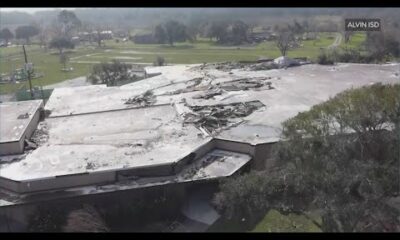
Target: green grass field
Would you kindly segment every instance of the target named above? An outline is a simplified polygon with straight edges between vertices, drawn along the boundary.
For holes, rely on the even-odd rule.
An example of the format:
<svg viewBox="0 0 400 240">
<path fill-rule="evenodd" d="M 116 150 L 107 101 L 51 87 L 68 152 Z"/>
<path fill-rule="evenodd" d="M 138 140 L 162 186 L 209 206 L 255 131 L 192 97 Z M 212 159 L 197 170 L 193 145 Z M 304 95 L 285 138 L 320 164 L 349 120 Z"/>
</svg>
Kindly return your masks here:
<svg viewBox="0 0 400 240">
<path fill-rule="evenodd" d="M 321 232 L 321 229 L 305 216 L 303 215 L 292 214 L 292 213 L 285 216 L 276 210 L 270 210 L 260 222 L 256 226 L 251 232 Z M 321 219 L 317 217 L 317 221 L 320 225 Z"/>
<path fill-rule="evenodd" d="M 61 71 L 62 66 L 59 62 L 59 57 L 52 51 L 45 51 L 36 45 L 27 46 L 28 60 L 34 63 L 35 71 L 45 75 L 40 78 L 32 80 L 34 86 L 44 86 L 80 76 L 85 76 L 89 74 L 93 64 L 118 59 L 123 62 L 136 63 L 152 63 L 158 55 L 165 58 L 167 64 L 188 64 L 210 62 L 233 61 L 243 61 L 256 60 L 261 57 L 275 58 L 281 55 L 276 47 L 274 42 L 265 42 L 257 45 L 234 47 L 221 46 L 216 44 L 208 39 L 199 39 L 195 42 L 176 43 L 175 46 L 151 44 L 135 44 L 132 42 L 123 42 L 117 43 L 112 40 L 105 42 L 105 48 L 85 47 L 78 47 L 69 53 L 70 62 L 69 65 L 75 69 L 71 72 L 65 72 Z M 320 38 L 316 40 L 303 41 L 301 47 L 289 51 L 288 57 L 306 57 L 314 60 L 320 52 L 321 48 L 325 48 L 334 42 L 335 38 L 335 33 L 319 33 Z M 13 69 L 18 68 L 22 68 L 24 60 L 21 47 L 0 48 L 0 74 L 7 74 Z M 0 94 L 11 93 L 22 87 L 26 87 L 27 82 L 16 84 L 0 84 Z M 353 44 L 355 45 L 362 40 L 355 40 Z"/>
</svg>

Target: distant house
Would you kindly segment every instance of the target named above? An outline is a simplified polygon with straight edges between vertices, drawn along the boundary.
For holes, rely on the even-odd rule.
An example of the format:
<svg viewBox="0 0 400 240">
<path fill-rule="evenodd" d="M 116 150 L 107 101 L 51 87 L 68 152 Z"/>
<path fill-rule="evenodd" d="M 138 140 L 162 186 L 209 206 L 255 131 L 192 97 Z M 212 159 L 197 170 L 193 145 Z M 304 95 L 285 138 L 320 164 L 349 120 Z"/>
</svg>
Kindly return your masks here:
<svg viewBox="0 0 400 240">
<path fill-rule="evenodd" d="M 79 43 L 81 40 L 79 36 L 75 36 L 71 38 L 71 40 L 75 45 L 79 44 Z"/>
<path fill-rule="evenodd" d="M 131 38 L 132 41 L 137 44 L 156 44 L 157 42 L 157 41 L 154 37 L 152 33 L 147 33 L 149 34 L 137 34 L 132 37 Z"/>
<path fill-rule="evenodd" d="M 126 38 L 128 37 L 128 33 L 126 31 L 122 30 L 118 30 L 114 32 L 114 36 L 120 38 Z"/>
<path fill-rule="evenodd" d="M 109 30 L 105 30 L 107 31 L 101 31 L 100 33 L 102 37 L 102 39 L 108 39 L 106 40 L 113 39 L 113 32 Z"/>
<path fill-rule="evenodd" d="M 306 32 L 308 33 L 304 33 L 302 39 L 305 40 L 315 40 L 317 37 L 317 33 L 315 32 Z"/>
<path fill-rule="evenodd" d="M 265 41 L 270 41 L 275 39 L 276 37 L 277 36 L 273 33 L 269 32 L 257 32 L 249 34 L 249 39 L 252 43 L 253 42 L 259 43 Z"/>
<path fill-rule="evenodd" d="M 82 41 L 90 41 L 91 39 L 91 34 L 88 32 L 80 32 L 79 31 L 78 36 L 81 42 Z"/>
</svg>

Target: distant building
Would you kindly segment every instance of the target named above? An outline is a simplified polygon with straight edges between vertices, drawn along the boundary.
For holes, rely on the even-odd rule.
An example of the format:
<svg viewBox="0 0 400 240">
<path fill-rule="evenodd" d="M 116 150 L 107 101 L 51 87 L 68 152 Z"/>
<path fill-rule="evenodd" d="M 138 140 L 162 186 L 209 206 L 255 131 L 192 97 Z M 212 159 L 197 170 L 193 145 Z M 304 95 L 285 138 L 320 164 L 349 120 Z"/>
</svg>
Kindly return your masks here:
<svg viewBox="0 0 400 240">
<path fill-rule="evenodd" d="M 275 40 L 276 38 L 276 34 L 269 32 L 257 32 L 255 33 L 250 33 L 248 39 L 252 42 L 254 42 L 259 43 L 259 42 Z"/>
<path fill-rule="evenodd" d="M 118 30 L 114 32 L 114 36 L 120 38 L 126 38 L 128 37 L 128 33 L 126 31 L 122 30 Z"/>
</svg>

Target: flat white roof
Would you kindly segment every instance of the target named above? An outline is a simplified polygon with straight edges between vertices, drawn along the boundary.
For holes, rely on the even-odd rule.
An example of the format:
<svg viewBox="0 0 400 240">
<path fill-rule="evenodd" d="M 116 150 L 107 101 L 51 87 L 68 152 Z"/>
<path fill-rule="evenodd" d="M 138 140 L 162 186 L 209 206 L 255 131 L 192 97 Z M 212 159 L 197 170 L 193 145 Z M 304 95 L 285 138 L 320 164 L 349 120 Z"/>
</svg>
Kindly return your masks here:
<svg viewBox="0 0 400 240">
<path fill-rule="evenodd" d="M 12 142 L 19 141 L 24 133 L 26 129 L 33 117 L 36 112 L 41 106 L 44 102 L 41 100 L 29 100 L 31 101 L 9 102 L 0 103 L 0 143 Z"/>
<path fill-rule="evenodd" d="M 3 166 L 0 170 L 0 176 L 16 180 L 25 180 L 80 173 L 106 170 L 167 164 L 176 162 L 211 139 L 198 135 L 202 132 L 190 125 L 183 126 L 173 106 L 169 105 L 162 105 L 145 108 L 133 109 L 54 118 L 48 118 L 44 123 L 48 130 L 49 138 L 47 142 L 28 155 L 23 160 Z"/>
<path fill-rule="evenodd" d="M 380 82 L 385 83 L 400 83 L 399 72 L 400 64 L 340 64 L 333 66 L 311 65 L 283 69 L 255 71 L 240 69 L 224 71 L 220 69 L 208 68 L 201 69 L 200 65 L 158 67 L 153 70 L 163 74 L 119 87 L 107 87 L 103 85 L 55 89 L 45 108 L 51 111 L 51 116 L 44 121 L 48 128 L 49 140 L 20 161 L 4 164 L 0 170 L 0 176 L 20 180 L 75 173 L 90 172 L 111 169 L 116 169 L 174 163 L 211 139 L 192 124 L 183 124 L 183 115 L 190 112 L 187 106 L 201 106 L 259 101 L 266 106 L 256 110 L 250 115 L 234 119 L 234 123 L 220 130 L 214 137 L 222 139 L 253 144 L 275 142 L 280 139 L 281 123 L 301 112 L 309 110 L 313 105 L 320 103 L 347 89 Z M 231 90 L 223 89 L 220 94 L 209 98 L 197 98 L 199 94 L 207 94 L 210 88 L 221 86 L 242 79 L 251 79 L 256 82 L 268 80 L 273 88 L 254 88 Z M 150 89 L 155 95 L 155 106 L 140 108 L 125 104 L 125 100 L 143 93 Z"/>
</svg>

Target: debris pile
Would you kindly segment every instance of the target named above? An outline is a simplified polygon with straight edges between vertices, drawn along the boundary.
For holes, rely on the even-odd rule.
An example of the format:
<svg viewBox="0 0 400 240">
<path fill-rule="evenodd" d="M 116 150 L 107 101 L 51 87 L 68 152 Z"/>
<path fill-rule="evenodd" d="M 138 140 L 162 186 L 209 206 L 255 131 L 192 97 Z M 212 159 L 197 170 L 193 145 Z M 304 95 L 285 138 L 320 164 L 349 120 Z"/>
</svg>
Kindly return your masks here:
<svg viewBox="0 0 400 240">
<path fill-rule="evenodd" d="M 144 93 L 134 97 L 127 100 L 125 100 L 125 104 L 131 104 L 141 106 L 148 106 L 153 104 L 156 102 L 156 98 L 152 91 L 149 90 Z"/>
<path fill-rule="evenodd" d="M 28 139 L 25 139 L 24 142 L 24 149 L 25 151 L 29 150 L 33 150 L 37 148 L 38 146 L 37 144 L 33 142 Z"/>
<path fill-rule="evenodd" d="M 24 113 L 26 114 L 22 114 L 17 117 L 17 119 L 25 119 L 29 118 L 29 113 Z"/>
<path fill-rule="evenodd" d="M 230 62 L 220 62 L 222 63 L 217 63 L 203 64 L 202 66 L 196 67 L 194 68 L 199 68 L 200 70 L 216 69 L 222 71 L 226 71 L 228 72 L 234 69 L 240 69 L 244 68 L 248 65 L 249 65 L 248 63 Z"/>
<path fill-rule="evenodd" d="M 208 91 L 205 91 L 204 93 L 196 95 L 191 98 L 195 99 L 207 99 L 214 98 L 214 96 L 221 95 L 223 93 L 222 89 L 212 89 Z"/>
<path fill-rule="evenodd" d="M 279 65 L 272 61 L 265 61 L 267 62 L 255 63 L 257 64 L 252 64 L 247 67 L 246 68 L 247 71 L 258 71 L 265 70 L 278 69 L 279 67 Z"/>
<path fill-rule="evenodd" d="M 223 127 L 230 125 L 232 122 L 229 120 L 236 118 L 242 118 L 248 116 L 256 110 L 264 106 L 261 102 L 257 101 L 253 101 L 249 102 L 245 102 L 235 103 L 224 105 L 224 104 L 201 106 L 188 106 L 194 113 L 188 113 L 184 115 L 184 123 L 188 123 L 193 124 L 197 127 L 205 132 L 210 135 L 216 132 Z"/>
<path fill-rule="evenodd" d="M 253 89 L 260 88 L 266 86 L 269 88 L 267 89 L 273 89 L 271 81 L 266 81 L 272 78 L 271 77 L 267 77 L 265 78 L 249 78 L 239 79 L 227 82 L 225 82 L 217 84 L 217 86 L 227 91 L 237 91 Z"/>
<path fill-rule="evenodd" d="M 201 70 L 216 69 L 222 71 L 229 72 L 234 69 L 243 69 L 247 71 L 253 71 L 268 70 L 275 69 L 284 68 L 308 64 L 312 63 L 305 58 L 290 58 L 281 56 L 275 59 L 261 59 L 257 61 L 235 62 L 226 62 L 207 64 L 203 64 L 202 66 L 194 67 Z"/>
<path fill-rule="evenodd" d="M 40 122 L 37 127 L 37 128 L 33 133 L 31 137 L 30 141 L 34 143 L 38 146 L 42 145 L 47 142 L 49 138 L 48 127 L 46 123 L 47 122 Z"/>
<path fill-rule="evenodd" d="M 207 174 L 202 170 L 210 164 L 216 161 L 223 162 L 225 161 L 227 157 L 225 156 L 211 155 L 207 155 L 202 161 L 197 163 L 192 167 L 186 170 L 182 177 L 184 178 L 182 179 L 189 179 L 193 178 L 196 174 L 200 175 L 202 177 L 207 177 Z"/>
</svg>

